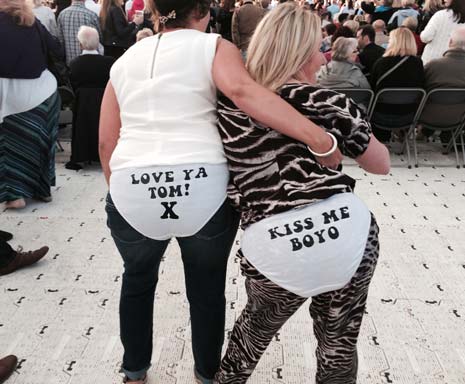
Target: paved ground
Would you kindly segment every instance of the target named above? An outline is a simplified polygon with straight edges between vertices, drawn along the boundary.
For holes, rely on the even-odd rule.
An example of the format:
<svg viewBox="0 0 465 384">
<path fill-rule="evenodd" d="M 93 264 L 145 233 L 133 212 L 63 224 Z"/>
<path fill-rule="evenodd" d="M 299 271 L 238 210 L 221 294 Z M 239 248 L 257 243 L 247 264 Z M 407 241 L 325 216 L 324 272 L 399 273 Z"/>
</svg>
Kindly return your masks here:
<svg viewBox="0 0 465 384">
<path fill-rule="evenodd" d="M 442 156 L 435 147 L 434 153 L 423 148 L 420 168 L 407 170 L 403 157 L 394 156 L 392 172 L 386 176 L 370 176 L 354 165 L 347 165 L 346 171 L 358 179 L 357 194 L 363 198 L 376 215 L 381 228 L 382 254 L 371 288 L 368 306 L 359 341 L 359 383 L 452 384 L 465 383 L 465 169 L 455 169 L 453 156 Z M 47 244 L 51 249 L 49 255 L 37 265 L 0 278 L 0 356 L 13 352 L 21 358 L 17 371 L 7 383 L 26 384 L 58 383 L 85 384 L 108 384 L 121 382 L 119 371 L 121 348 L 118 336 L 117 308 L 120 285 L 121 262 L 105 225 L 104 203 L 105 185 L 99 168 L 94 166 L 78 172 L 64 170 L 63 163 L 69 153 L 58 155 L 58 181 L 53 193 L 54 200 L 50 204 L 33 202 L 21 211 L 1 210 L 0 217 L 1 227 L 16 234 L 12 244 L 31 249 Z M 189 322 L 178 248 L 172 243 L 162 265 L 155 318 L 153 367 L 150 373 L 150 383 L 177 384 L 193 383 Z M 313 382 L 315 363 L 311 322 L 305 305 L 275 338 L 250 381 L 256 384 L 275 383 L 300 384 Z M 227 284 L 228 316 L 226 333 L 230 330 L 245 301 L 243 285 L 235 258 L 231 256 Z"/>
</svg>

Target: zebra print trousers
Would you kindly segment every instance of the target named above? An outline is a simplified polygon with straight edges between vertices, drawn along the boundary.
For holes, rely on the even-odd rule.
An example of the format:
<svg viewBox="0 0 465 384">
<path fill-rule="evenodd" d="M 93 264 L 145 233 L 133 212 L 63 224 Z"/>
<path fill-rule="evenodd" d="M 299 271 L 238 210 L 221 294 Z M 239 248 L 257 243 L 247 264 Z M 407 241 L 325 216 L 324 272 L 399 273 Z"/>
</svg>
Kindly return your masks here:
<svg viewBox="0 0 465 384">
<path fill-rule="evenodd" d="M 316 384 L 356 384 L 358 362 L 356 345 L 366 304 L 369 285 L 376 266 L 379 254 L 378 227 L 373 216 L 363 258 L 355 274 L 347 285 L 339 290 L 327 292 L 311 298 L 310 313 L 313 320 L 313 331 L 318 343 L 316 351 L 317 367 Z M 215 379 L 220 384 L 232 383 L 236 384 L 245 383 L 274 336 L 284 324 L 299 308 L 307 299 L 294 294 L 273 283 L 256 270 L 239 251 L 242 272 L 246 279 L 245 285 L 248 297 L 248 301 L 233 329 L 227 350 Z"/>
</svg>

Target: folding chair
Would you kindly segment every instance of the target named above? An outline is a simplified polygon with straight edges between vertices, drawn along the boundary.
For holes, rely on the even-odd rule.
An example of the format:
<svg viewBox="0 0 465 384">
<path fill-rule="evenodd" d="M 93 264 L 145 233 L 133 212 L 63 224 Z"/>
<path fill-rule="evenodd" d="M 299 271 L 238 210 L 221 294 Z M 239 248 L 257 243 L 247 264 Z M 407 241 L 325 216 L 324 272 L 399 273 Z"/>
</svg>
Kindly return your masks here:
<svg viewBox="0 0 465 384">
<path fill-rule="evenodd" d="M 407 149 L 408 167 L 411 168 L 411 160 L 409 142 L 410 135 L 414 133 L 419 114 L 426 92 L 420 88 L 386 88 L 379 91 L 376 95 L 368 114 L 369 120 L 373 128 L 383 131 L 394 132 L 402 132 L 404 135 L 402 150 Z M 396 110 L 399 106 L 406 105 L 412 105 L 412 111 L 404 114 L 390 114 L 383 112 L 379 112 L 378 109 L 382 104 L 383 109 L 387 107 L 392 110 Z"/>
<path fill-rule="evenodd" d="M 363 107 L 367 114 L 369 110 L 374 97 L 374 92 L 370 89 L 348 88 L 338 88 L 333 90 L 344 94 L 348 97 L 352 99 L 358 105 Z"/>
<path fill-rule="evenodd" d="M 61 99 L 61 109 L 59 114 L 58 129 L 65 129 L 68 125 L 72 125 L 73 119 L 73 115 L 72 106 L 74 99 L 74 93 L 71 88 L 66 86 L 58 87 L 58 91 Z M 59 151 L 63 152 L 64 150 L 61 144 L 60 140 L 57 139 L 57 145 Z"/>
<path fill-rule="evenodd" d="M 462 153 L 464 149 L 463 131 L 465 123 L 465 88 L 437 88 L 428 92 L 422 104 L 421 111 L 419 115 L 418 124 L 422 124 L 422 127 L 434 130 L 438 130 L 443 132 L 447 131 L 451 132 L 451 139 L 448 144 L 446 150 L 447 154 L 453 146 L 455 152 L 457 168 L 460 168 L 456 139 L 460 135 L 462 149 Z M 415 165 L 418 166 L 417 151 L 416 141 L 414 136 L 414 147 Z M 465 154 L 463 154 L 464 166 L 465 168 Z"/>
</svg>

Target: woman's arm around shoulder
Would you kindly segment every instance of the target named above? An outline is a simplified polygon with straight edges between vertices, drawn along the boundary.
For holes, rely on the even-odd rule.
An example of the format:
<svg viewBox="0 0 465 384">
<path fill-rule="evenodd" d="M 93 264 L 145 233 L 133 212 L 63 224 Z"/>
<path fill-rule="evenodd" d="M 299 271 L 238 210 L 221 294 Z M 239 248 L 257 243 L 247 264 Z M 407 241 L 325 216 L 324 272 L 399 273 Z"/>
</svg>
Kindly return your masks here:
<svg viewBox="0 0 465 384">
<path fill-rule="evenodd" d="M 255 82 L 247 72 L 238 49 L 231 43 L 224 39 L 219 39 L 213 65 L 212 73 L 214 82 L 219 90 L 235 103 L 237 107 L 259 122 L 308 145 L 317 153 L 324 153 L 332 147 L 332 139 L 324 131 L 298 112 L 277 95 Z M 338 165 L 342 159 L 341 152 L 337 151 L 328 157 L 317 159 L 321 164 L 332 168 Z"/>
<path fill-rule="evenodd" d="M 377 140 L 375 136 L 371 133 L 369 143 L 364 153 L 359 156 L 355 159 L 358 164 L 366 171 L 375 174 L 379 174 L 384 175 L 389 173 L 390 167 L 390 157 L 389 152 L 386 146 Z"/>
</svg>

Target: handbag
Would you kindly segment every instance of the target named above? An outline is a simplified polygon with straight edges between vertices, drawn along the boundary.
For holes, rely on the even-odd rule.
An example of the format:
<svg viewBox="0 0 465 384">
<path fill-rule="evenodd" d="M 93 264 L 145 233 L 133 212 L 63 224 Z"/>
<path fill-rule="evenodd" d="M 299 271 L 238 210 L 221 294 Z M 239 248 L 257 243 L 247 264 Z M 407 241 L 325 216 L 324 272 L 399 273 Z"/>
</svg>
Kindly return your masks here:
<svg viewBox="0 0 465 384">
<path fill-rule="evenodd" d="M 406 61 L 408 60 L 409 56 L 405 56 L 395 65 L 383 74 L 377 81 L 375 87 L 377 88 L 381 82 L 383 80 L 389 75 L 393 72 L 399 67 Z"/>
</svg>

